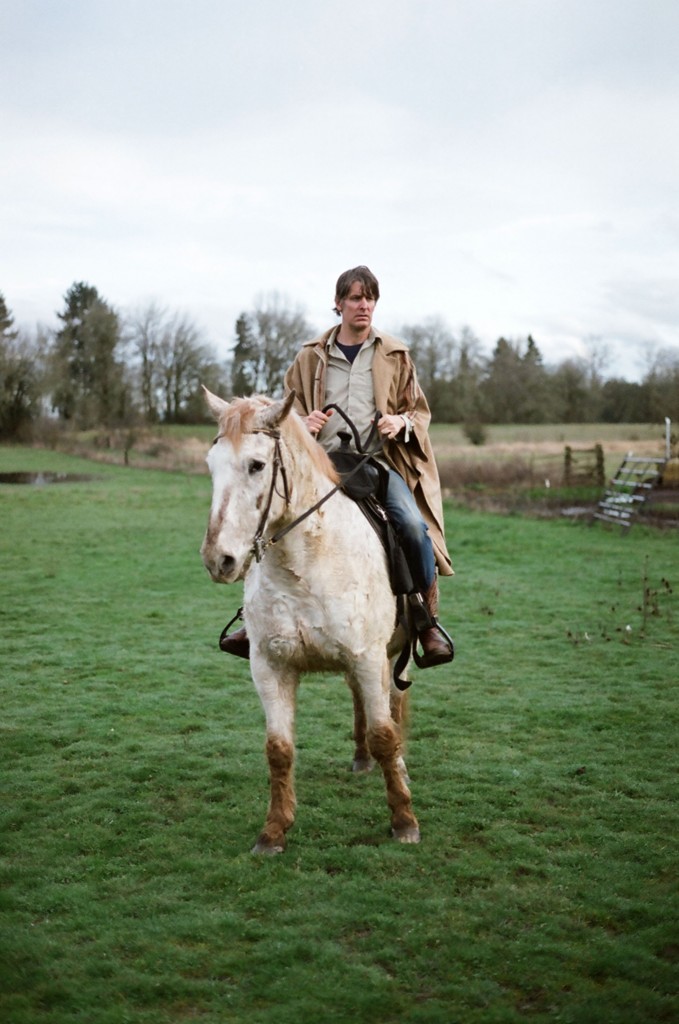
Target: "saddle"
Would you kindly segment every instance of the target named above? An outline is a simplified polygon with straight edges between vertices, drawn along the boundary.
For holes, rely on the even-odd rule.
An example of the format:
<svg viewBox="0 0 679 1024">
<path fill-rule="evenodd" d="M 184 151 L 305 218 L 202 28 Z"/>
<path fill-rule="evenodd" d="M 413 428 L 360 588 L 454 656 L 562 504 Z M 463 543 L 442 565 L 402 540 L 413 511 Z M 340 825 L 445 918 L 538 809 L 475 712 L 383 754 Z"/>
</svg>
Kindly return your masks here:
<svg viewBox="0 0 679 1024">
<path fill-rule="evenodd" d="M 353 430 L 357 451 L 350 448 L 351 435 L 345 431 L 338 432 L 341 444 L 340 448 L 328 454 L 340 476 L 341 488 L 359 507 L 381 540 L 387 559 L 391 588 L 397 600 L 397 621 L 404 630 L 406 641 L 393 669 L 393 678 L 396 686 L 401 692 L 411 685 L 411 680 L 401 678 L 401 674 L 407 666 L 411 653 L 418 667 L 422 667 L 422 659 L 417 650 L 417 636 L 421 631 L 434 627 L 444 636 L 452 648 L 452 640 L 437 620 L 431 616 L 415 587 L 410 570 L 396 531 L 384 508 L 384 499 L 389 478 L 387 469 L 371 456 L 375 453 L 363 451 L 354 425 L 338 406 L 334 406 Z M 367 444 L 368 450 L 376 430 L 378 412 Z"/>
<path fill-rule="evenodd" d="M 328 454 L 341 478 L 341 488 L 359 507 L 381 540 L 386 554 L 392 591 L 396 596 L 410 594 L 414 589 L 411 573 L 395 530 L 384 508 L 384 500 L 388 479 L 388 470 L 373 458 L 349 449 L 350 435 L 344 431 L 338 433 L 342 447 Z"/>
</svg>

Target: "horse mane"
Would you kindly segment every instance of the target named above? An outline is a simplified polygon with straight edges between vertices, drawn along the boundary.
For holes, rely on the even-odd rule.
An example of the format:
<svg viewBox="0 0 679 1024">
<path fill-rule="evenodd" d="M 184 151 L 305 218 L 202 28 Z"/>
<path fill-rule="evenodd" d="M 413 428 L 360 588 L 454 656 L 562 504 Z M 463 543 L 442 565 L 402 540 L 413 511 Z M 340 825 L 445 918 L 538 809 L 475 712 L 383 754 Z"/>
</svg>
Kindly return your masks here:
<svg viewBox="0 0 679 1024">
<path fill-rule="evenodd" d="M 243 436 L 251 432 L 254 418 L 259 410 L 251 398 L 235 398 L 229 404 L 225 412 L 220 416 L 219 425 L 220 435 L 224 437 L 232 444 L 235 449 L 239 448 Z M 266 404 L 270 404 L 267 399 Z"/>
<path fill-rule="evenodd" d="M 264 395 L 257 395 L 233 399 L 220 419 L 220 433 L 237 449 L 240 445 L 243 436 L 256 430 L 255 419 L 264 407 L 275 404 L 274 400 Z M 331 460 L 323 448 L 307 430 L 300 416 L 293 409 L 279 425 L 282 433 L 290 435 L 288 440 L 293 441 L 295 445 L 302 448 L 317 470 L 334 483 L 339 483 L 339 476 Z"/>
</svg>

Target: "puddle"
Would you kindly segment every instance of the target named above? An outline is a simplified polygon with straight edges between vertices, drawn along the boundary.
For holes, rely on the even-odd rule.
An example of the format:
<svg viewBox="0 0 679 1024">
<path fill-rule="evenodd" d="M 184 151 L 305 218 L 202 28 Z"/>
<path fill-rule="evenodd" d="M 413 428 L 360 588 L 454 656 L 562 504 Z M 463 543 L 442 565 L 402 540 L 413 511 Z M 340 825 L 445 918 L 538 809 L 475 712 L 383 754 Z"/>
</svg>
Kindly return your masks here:
<svg viewBox="0 0 679 1024">
<path fill-rule="evenodd" d="M 86 474 L 60 473 L 47 471 L 43 472 L 0 472 L 0 484 L 11 484 L 41 486 L 57 483 L 81 482 L 96 479 L 94 476 Z"/>
</svg>

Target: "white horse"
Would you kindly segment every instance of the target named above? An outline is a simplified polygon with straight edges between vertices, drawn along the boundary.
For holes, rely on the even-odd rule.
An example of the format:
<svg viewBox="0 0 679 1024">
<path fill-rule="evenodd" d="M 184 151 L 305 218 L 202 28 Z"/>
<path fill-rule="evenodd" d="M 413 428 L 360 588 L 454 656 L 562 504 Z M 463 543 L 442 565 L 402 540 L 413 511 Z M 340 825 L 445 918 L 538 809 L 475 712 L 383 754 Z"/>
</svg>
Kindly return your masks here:
<svg viewBox="0 0 679 1024">
<path fill-rule="evenodd" d="M 213 482 L 212 506 L 200 555 L 214 582 L 229 583 L 244 579 L 244 618 L 250 642 L 251 674 L 266 715 L 266 749 L 270 778 L 270 801 L 266 822 L 252 852 L 275 853 L 284 851 L 287 832 L 294 820 L 296 803 L 293 776 L 295 703 L 300 675 L 307 671 L 336 671 L 343 672 L 354 698 L 354 771 L 368 770 L 374 757 L 384 773 L 393 836 L 402 843 L 419 843 L 419 826 L 414 815 L 402 751 L 403 694 L 392 684 L 392 665 L 403 643 L 396 625 L 396 606 L 381 542 L 356 504 L 339 490 L 297 524 L 296 520 L 337 487 L 338 476 L 327 455 L 292 409 L 293 395 L 277 403 L 263 396 L 225 401 L 205 390 L 208 404 L 220 427 L 207 459 Z"/>
</svg>

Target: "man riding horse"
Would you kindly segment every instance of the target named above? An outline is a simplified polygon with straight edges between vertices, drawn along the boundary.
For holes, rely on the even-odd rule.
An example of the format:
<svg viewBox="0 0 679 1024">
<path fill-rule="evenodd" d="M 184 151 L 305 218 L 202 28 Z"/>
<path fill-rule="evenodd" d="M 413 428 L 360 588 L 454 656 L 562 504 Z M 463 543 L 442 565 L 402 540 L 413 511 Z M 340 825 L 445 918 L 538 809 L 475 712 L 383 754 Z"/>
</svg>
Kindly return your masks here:
<svg viewBox="0 0 679 1024">
<path fill-rule="evenodd" d="M 340 447 L 339 433 L 347 425 L 327 406 L 338 405 L 356 426 L 363 446 L 369 438 L 378 409 L 381 413 L 376 426 L 384 446 L 375 458 L 387 468 L 388 478 L 381 499 L 402 546 L 416 591 L 421 595 L 429 620 L 417 634 L 423 653 L 417 664 L 426 668 L 453 660 L 453 648 L 446 634 L 435 626 L 438 609 L 438 575 L 453 575 L 445 540 L 440 483 L 428 430 L 431 414 L 406 345 L 401 341 L 372 327 L 373 314 L 380 294 L 378 281 L 367 267 L 361 266 L 345 271 L 336 282 L 335 310 L 342 323 L 304 344 L 285 376 L 286 393 L 295 392 L 294 408 L 303 419 L 307 428 L 329 454 Z M 248 658 L 249 644 L 244 627 L 221 638 L 220 647 L 229 653 Z"/>
</svg>

